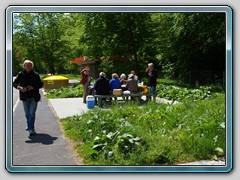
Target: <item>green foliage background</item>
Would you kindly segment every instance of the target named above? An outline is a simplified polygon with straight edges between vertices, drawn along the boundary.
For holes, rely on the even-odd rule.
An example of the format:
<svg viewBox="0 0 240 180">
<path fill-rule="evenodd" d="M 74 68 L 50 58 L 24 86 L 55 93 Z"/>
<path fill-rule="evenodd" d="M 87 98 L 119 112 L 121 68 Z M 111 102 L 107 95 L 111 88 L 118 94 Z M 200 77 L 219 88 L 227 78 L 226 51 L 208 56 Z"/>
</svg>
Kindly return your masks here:
<svg viewBox="0 0 240 180">
<path fill-rule="evenodd" d="M 225 69 L 225 13 L 17 13 L 13 15 L 13 73 L 15 74 L 22 69 L 22 62 L 26 59 L 31 59 L 35 64 L 35 69 L 41 73 L 74 73 L 79 74 L 79 66 L 70 64 L 70 60 L 74 59 L 81 56 L 86 56 L 93 60 L 97 60 L 106 64 L 103 60 L 107 59 L 111 56 L 117 56 L 130 58 L 128 62 L 122 62 L 122 66 L 128 67 L 129 66 L 138 72 L 139 78 L 143 77 L 146 66 L 148 62 L 153 62 L 161 73 L 159 73 L 161 77 L 165 77 L 194 82 L 203 80 L 199 74 L 199 71 L 206 70 L 211 71 L 215 78 L 222 79 L 223 73 Z M 110 67 L 105 71 L 111 71 Z"/>
</svg>

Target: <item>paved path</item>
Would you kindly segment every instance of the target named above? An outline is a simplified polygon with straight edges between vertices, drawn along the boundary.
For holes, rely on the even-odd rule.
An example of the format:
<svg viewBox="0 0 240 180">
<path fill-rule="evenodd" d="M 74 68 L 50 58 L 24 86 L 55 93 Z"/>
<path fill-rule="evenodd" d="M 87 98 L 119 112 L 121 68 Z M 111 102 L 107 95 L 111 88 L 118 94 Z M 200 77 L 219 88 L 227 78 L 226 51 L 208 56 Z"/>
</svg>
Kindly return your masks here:
<svg viewBox="0 0 240 180">
<path fill-rule="evenodd" d="M 60 118 L 60 119 L 68 117 L 75 115 L 79 115 L 88 111 L 87 105 L 83 103 L 83 98 L 60 98 L 58 99 L 49 99 L 49 101 L 53 109 L 56 114 L 56 116 Z M 157 102 L 160 103 L 170 104 L 173 102 L 162 98 L 157 98 Z M 178 102 L 176 101 L 172 104 L 177 104 Z M 144 96 L 143 99 L 145 98 Z M 121 99 L 120 97 L 119 99 Z"/>
<path fill-rule="evenodd" d="M 83 103 L 83 98 L 60 98 L 58 99 L 49 99 L 49 103 L 51 104 L 53 110 L 56 114 L 56 116 L 60 118 L 60 119 L 68 117 L 75 115 L 78 115 L 84 113 L 88 110 L 86 104 Z"/>
<path fill-rule="evenodd" d="M 13 165 L 80 165 L 81 163 L 77 161 L 77 157 L 72 148 L 69 141 L 65 138 L 57 117 L 53 112 L 48 100 L 42 96 L 42 101 L 38 103 L 38 108 L 36 114 L 36 129 L 37 135 L 30 138 L 28 138 L 28 133 L 25 129 L 26 125 L 22 103 L 21 101 L 17 101 L 14 109 L 13 116 Z"/>
</svg>

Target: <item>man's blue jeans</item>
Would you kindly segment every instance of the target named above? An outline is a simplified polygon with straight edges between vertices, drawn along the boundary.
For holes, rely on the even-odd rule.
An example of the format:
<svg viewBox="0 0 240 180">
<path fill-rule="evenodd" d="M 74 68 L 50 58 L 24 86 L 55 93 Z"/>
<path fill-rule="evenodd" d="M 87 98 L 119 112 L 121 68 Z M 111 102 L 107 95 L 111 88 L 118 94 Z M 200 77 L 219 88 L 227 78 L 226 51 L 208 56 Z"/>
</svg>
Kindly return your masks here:
<svg viewBox="0 0 240 180">
<path fill-rule="evenodd" d="M 156 100 L 156 88 L 153 86 L 148 86 L 149 93 L 152 93 L 153 95 L 153 100 Z M 149 98 L 148 96 L 147 99 L 148 100 L 152 99 L 150 98 L 152 97 Z"/>
<path fill-rule="evenodd" d="M 155 95 L 156 95 L 156 88 L 153 86 L 148 86 L 149 92 Z"/>
<path fill-rule="evenodd" d="M 35 114 L 37 107 L 37 102 L 33 99 L 35 98 L 28 98 L 24 101 L 23 102 L 22 100 L 25 113 L 25 116 L 27 121 L 27 125 L 29 132 L 31 132 L 35 131 L 35 126 L 34 128 L 35 120 Z"/>
</svg>

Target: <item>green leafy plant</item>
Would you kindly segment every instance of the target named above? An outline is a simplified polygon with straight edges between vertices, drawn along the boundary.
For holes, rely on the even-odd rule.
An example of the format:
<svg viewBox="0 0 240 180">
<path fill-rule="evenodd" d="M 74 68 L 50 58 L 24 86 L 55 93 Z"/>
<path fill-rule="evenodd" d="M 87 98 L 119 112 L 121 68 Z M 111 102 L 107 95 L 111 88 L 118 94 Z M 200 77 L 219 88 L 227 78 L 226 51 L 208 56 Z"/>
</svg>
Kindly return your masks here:
<svg viewBox="0 0 240 180">
<path fill-rule="evenodd" d="M 67 98 L 82 97 L 83 93 L 83 89 L 81 84 L 79 84 L 72 87 L 62 87 L 58 89 L 49 90 L 45 95 L 45 97 L 50 98 Z"/>
<path fill-rule="evenodd" d="M 80 116 L 76 116 L 61 120 L 67 136 L 75 142 L 81 142 L 76 148 L 82 158 L 83 156 L 85 164 L 106 165 L 148 165 L 171 164 L 175 164 L 183 162 L 206 159 L 217 159 L 225 155 L 225 109 L 225 98 L 224 94 L 215 94 L 210 98 L 196 101 L 190 100 L 186 100 L 177 105 L 165 104 L 158 104 L 151 102 L 139 107 L 138 104 L 131 103 L 122 105 L 114 105 L 107 109 L 103 109 L 95 108 Z"/>
<path fill-rule="evenodd" d="M 179 101 L 186 100 L 194 100 L 194 101 L 206 99 L 211 97 L 211 87 L 205 86 L 201 86 L 197 89 L 193 89 L 183 88 L 173 85 L 170 85 L 158 84 L 157 88 L 158 96 L 158 97 L 163 98 L 165 98 L 171 100 L 175 100 Z"/>
</svg>

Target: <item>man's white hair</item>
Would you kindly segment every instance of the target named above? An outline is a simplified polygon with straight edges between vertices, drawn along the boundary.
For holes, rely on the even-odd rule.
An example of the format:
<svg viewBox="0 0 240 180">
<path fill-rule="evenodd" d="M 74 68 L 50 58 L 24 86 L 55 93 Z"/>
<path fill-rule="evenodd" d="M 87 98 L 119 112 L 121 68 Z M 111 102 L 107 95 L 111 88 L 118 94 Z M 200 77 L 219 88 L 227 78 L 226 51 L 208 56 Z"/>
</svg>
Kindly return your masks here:
<svg viewBox="0 0 240 180">
<path fill-rule="evenodd" d="M 126 78 L 126 76 L 123 72 L 123 74 L 121 74 L 120 78 Z"/>
<path fill-rule="evenodd" d="M 100 72 L 99 77 L 105 77 L 106 76 L 104 72 Z"/>
<path fill-rule="evenodd" d="M 26 65 L 24 64 L 31 63 L 33 68 L 34 64 L 31 60 L 25 60 L 23 64 L 23 67 Z"/>
<path fill-rule="evenodd" d="M 154 67 L 154 64 L 153 63 L 149 63 L 148 66 Z"/>
</svg>

